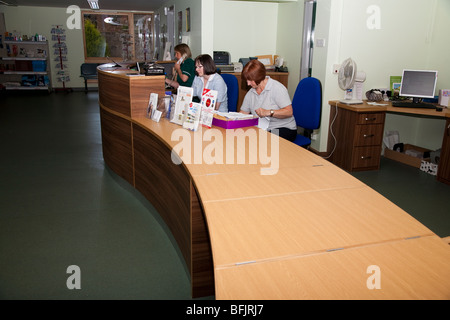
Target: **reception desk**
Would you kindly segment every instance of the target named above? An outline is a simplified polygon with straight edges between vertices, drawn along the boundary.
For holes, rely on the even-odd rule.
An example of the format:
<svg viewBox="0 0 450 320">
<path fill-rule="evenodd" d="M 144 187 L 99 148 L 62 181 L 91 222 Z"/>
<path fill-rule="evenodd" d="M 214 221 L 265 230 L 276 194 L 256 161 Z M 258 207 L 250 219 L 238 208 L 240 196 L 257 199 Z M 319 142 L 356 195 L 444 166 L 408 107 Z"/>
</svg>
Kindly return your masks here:
<svg viewBox="0 0 450 320">
<path fill-rule="evenodd" d="M 99 69 L 99 97 L 103 148 L 105 163 L 116 173 L 133 186 L 152 203 L 166 223 L 177 243 L 190 274 L 193 297 L 213 295 L 218 299 L 450 299 L 450 247 L 430 230 L 384 197 L 330 162 L 288 141 L 254 127 L 229 131 L 221 128 L 202 129 L 194 133 L 163 119 L 159 123 L 145 117 L 149 94 L 153 92 L 164 94 L 164 77 L 128 76 L 126 70 L 113 70 L 101 65 Z"/>
</svg>

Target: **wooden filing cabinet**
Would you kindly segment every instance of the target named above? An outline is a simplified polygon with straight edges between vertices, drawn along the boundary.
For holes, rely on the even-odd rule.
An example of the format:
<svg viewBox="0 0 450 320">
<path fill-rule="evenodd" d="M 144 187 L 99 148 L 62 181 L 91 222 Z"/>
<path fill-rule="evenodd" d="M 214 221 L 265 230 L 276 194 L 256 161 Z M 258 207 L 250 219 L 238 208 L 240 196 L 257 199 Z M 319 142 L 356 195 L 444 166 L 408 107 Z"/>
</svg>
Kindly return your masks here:
<svg viewBox="0 0 450 320">
<path fill-rule="evenodd" d="M 368 111 L 369 109 L 354 107 L 341 107 L 337 105 L 331 106 L 330 123 L 333 123 L 330 129 L 335 137 L 336 143 L 330 134 L 329 145 L 336 147 L 330 159 L 336 165 L 349 172 L 353 171 L 378 170 L 380 166 L 380 162 L 382 142 L 385 117 L 385 111 Z M 336 120 L 332 121 L 336 115 Z"/>
</svg>

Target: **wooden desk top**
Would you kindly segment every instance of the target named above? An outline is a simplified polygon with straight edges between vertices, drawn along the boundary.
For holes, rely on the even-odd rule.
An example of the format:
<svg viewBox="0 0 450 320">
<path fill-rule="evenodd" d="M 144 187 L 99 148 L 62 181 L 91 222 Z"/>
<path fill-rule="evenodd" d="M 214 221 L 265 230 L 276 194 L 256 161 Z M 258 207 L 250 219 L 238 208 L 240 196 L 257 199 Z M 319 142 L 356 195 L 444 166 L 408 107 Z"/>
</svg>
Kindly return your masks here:
<svg viewBox="0 0 450 320">
<path fill-rule="evenodd" d="M 318 191 L 361 187 L 365 186 L 361 181 L 348 174 L 342 170 L 337 170 L 333 165 L 321 166 L 313 166 L 282 167 L 276 174 L 270 175 L 259 175 L 254 172 L 242 171 L 229 172 L 226 174 L 215 174 L 194 176 L 193 178 L 197 187 L 202 190 L 202 202 L 226 201 L 242 199 L 258 198 L 268 196 L 285 195 L 308 192 L 314 192 Z"/>
<path fill-rule="evenodd" d="M 175 147 L 183 141 L 176 134 L 172 137 L 174 130 L 181 130 L 177 132 L 189 138 L 192 142 L 190 162 L 185 164 L 189 170 L 190 174 L 194 177 L 202 175 L 212 175 L 228 173 L 242 172 L 246 173 L 251 172 L 261 173 L 261 171 L 270 171 L 275 164 L 270 163 L 263 163 L 263 159 L 259 154 L 259 149 L 248 146 L 250 136 L 254 144 L 266 146 L 267 152 L 262 153 L 268 156 L 268 160 L 278 161 L 279 167 L 321 166 L 335 166 L 329 162 L 302 148 L 293 147 L 292 143 L 284 139 L 277 139 L 274 143 L 273 149 L 277 151 L 279 149 L 284 151 L 278 153 L 278 157 L 269 155 L 272 149 L 272 139 L 273 135 L 264 130 L 254 127 L 243 128 L 239 137 L 246 135 L 247 139 L 244 148 L 240 149 L 240 142 L 245 141 L 242 139 L 237 140 L 235 131 L 216 127 L 210 129 L 202 128 L 195 132 L 184 129 L 181 126 L 171 123 L 166 119 L 162 119 L 157 123 L 145 117 L 137 117 L 132 120 L 159 135 L 166 144 L 171 148 Z M 213 149 L 214 143 L 221 144 L 225 151 L 220 158 L 222 164 L 207 164 L 205 159 L 198 159 L 201 163 L 196 162 L 193 155 L 197 146 L 201 146 L 201 152 L 209 155 L 207 148 Z M 227 160 L 227 152 L 233 155 L 233 163 Z M 239 163 L 239 157 L 242 152 L 244 163 Z"/>
<path fill-rule="evenodd" d="M 421 115 L 435 117 L 441 117 L 450 118 L 450 108 L 445 108 L 440 112 L 432 109 L 410 108 L 405 108 L 393 107 L 390 102 L 381 101 L 377 103 L 384 105 L 374 105 L 368 104 L 368 100 L 363 100 L 363 104 L 349 105 L 342 103 L 336 100 L 329 101 L 330 106 L 337 106 L 341 108 L 357 112 L 378 112 L 383 111 L 393 113 L 412 114 Z"/>
<path fill-rule="evenodd" d="M 346 248 L 390 241 L 418 236 L 433 235 L 431 231 L 401 209 L 367 186 L 345 188 L 344 184 L 340 189 L 323 190 L 254 197 L 243 197 L 239 199 L 228 199 L 221 201 L 202 201 L 209 227 L 215 267 L 220 268 L 242 263 L 306 255 L 341 248 Z M 201 196 L 205 190 L 199 189 Z"/>
<path fill-rule="evenodd" d="M 380 299 L 450 299 L 450 266 L 448 262 L 450 258 L 450 247 L 435 235 L 407 240 L 402 240 L 320 254 L 269 261 L 263 263 L 247 264 L 229 268 L 216 269 L 216 298 L 228 300 L 247 300 L 254 299 L 263 300 L 268 299 L 275 300 L 324 299 L 351 300 Z M 368 278 L 376 274 L 368 266 L 378 266 L 380 289 L 369 289 L 367 285 Z"/>
</svg>

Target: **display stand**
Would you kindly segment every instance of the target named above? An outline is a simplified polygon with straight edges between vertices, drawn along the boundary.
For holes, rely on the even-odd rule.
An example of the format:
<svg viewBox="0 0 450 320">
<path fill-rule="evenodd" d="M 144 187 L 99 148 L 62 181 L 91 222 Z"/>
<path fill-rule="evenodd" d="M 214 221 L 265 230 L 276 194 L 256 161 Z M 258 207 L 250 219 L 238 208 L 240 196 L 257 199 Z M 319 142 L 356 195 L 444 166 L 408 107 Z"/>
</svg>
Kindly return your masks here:
<svg viewBox="0 0 450 320">
<path fill-rule="evenodd" d="M 66 92 L 72 92 L 74 89 L 66 87 L 66 82 L 70 82 L 70 76 L 65 63 L 67 60 L 67 51 L 65 29 L 60 25 L 54 25 L 51 30 L 52 36 L 53 45 L 56 64 L 55 67 L 57 71 L 56 73 L 57 75 L 56 79 L 58 82 L 62 82 L 62 88 L 54 88 L 55 92 L 61 91 Z"/>
</svg>

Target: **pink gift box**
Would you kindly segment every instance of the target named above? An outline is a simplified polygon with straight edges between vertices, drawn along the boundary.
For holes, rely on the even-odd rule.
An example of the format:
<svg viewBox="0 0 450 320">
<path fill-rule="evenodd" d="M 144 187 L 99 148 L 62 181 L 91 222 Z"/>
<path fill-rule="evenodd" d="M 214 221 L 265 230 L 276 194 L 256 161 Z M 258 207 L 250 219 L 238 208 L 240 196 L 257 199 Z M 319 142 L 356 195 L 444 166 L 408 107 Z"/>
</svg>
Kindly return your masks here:
<svg viewBox="0 0 450 320">
<path fill-rule="evenodd" d="M 221 127 L 227 129 L 233 129 L 247 127 L 253 126 L 257 126 L 258 124 L 258 118 L 246 119 L 237 120 L 221 119 L 214 117 L 212 123 L 213 126 L 216 126 Z"/>
</svg>

